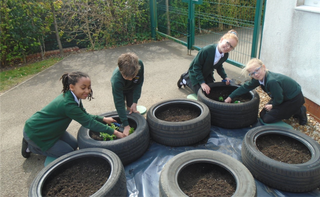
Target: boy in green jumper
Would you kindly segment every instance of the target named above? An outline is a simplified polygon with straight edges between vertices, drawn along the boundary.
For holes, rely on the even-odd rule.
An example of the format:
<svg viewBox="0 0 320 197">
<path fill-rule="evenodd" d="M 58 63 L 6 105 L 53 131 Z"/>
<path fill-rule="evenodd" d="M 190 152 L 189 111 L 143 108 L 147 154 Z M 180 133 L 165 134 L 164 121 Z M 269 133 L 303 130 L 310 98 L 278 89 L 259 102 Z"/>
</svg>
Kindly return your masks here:
<svg viewBox="0 0 320 197">
<path fill-rule="evenodd" d="M 281 74 L 268 71 L 262 61 L 256 58 L 249 61 L 243 71 L 248 73 L 251 78 L 251 80 L 247 82 L 243 85 L 239 87 L 229 95 L 229 97 L 225 99 L 225 102 L 230 103 L 235 97 L 246 93 L 255 88 L 259 86 L 271 97 L 271 100 L 265 105 L 263 110 L 260 113 L 260 118 L 266 123 L 272 123 L 280 121 L 283 119 L 287 119 L 293 116 L 299 119 L 299 124 L 303 125 L 307 124 L 306 108 L 303 106 L 304 102 L 304 97 L 302 93 L 300 85 L 294 80 L 287 76 Z"/>
<path fill-rule="evenodd" d="M 129 111 L 129 114 L 133 113 L 140 113 L 137 110 L 137 103 L 141 95 L 141 91 L 144 79 L 144 66 L 142 61 L 138 59 L 137 55 L 133 53 L 126 53 L 119 56 L 118 61 L 118 67 L 114 71 L 111 78 L 112 91 L 113 95 L 114 103 L 118 114 L 124 128 L 123 132 L 125 135 L 129 135 L 130 126 L 127 118 L 126 109 Z M 125 101 L 127 106 L 125 109 Z"/>
</svg>

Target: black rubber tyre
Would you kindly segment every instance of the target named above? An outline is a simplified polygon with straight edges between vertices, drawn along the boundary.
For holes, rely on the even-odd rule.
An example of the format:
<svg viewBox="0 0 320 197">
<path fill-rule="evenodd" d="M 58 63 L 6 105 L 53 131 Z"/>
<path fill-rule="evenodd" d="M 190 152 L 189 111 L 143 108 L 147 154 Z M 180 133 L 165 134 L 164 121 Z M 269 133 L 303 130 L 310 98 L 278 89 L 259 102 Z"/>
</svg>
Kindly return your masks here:
<svg viewBox="0 0 320 197">
<path fill-rule="evenodd" d="M 247 132 L 243 141 L 241 153 L 243 163 L 251 172 L 256 179 L 273 188 L 290 192 L 305 192 L 315 190 L 320 184 L 320 145 L 310 137 L 298 131 L 284 127 L 274 126 L 260 126 L 250 130 Z M 277 134 L 289 137 L 300 142 L 308 148 L 311 154 L 311 158 L 308 162 L 300 164 L 290 164 L 277 161 L 266 156 L 261 152 L 259 150 L 256 144 L 256 140 L 261 136 L 270 134 Z"/>
<path fill-rule="evenodd" d="M 163 101 L 153 105 L 147 112 L 147 120 L 149 127 L 150 131 L 150 135 L 153 140 L 161 144 L 169 146 L 185 146 L 193 144 L 198 142 L 204 139 L 210 132 L 210 126 L 211 128 L 210 119 L 210 115 L 209 110 L 207 106 L 201 102 L 195 100 L 183 99 L 176 99 L 170 100 Z M 171 107 L 184 107 L 198 111 L 199 116 L 193 119 L 181 122 L 171 122 L 162 120 L 157 118 L 157 113 L 161 112 Z"/>
<path fill-rule="evenodd" d="M 42 188 L 49 176 L 57 171 L 57 170 L 68 167 L 70 162 L 76 160 L 83 158 L 94 158 L 98 157 L 104 159 L 106 162 L 106 164 L 109 164 L 111 168 L 111 173 L 107 181 L 97 192 L 92 195 L 92 197 L 109 196 L 127 196 L 127 190 L 125 173 L 124 168 L 119 158 L 116 154 L 111 151 L 105 149 L 97 148 L 90 148 L 88 149 L 78 150 L 67 154 L 58 158 L 52 162 L 40 171 L 35 178 L 32 183 L 29 190 L 28 197 L 38 197 L 42 196 L 41 191 L 42 193 Z"/>
<path fill-rule="evenodd" d="M 250 101 L 241 103 L 227 103 L 221 102 L 208 98 L 201 88 L 200 88 L 198 92 L 198 100 L 206 104 L 210 110 L 211 116 L 211 124 L 219 127 L 232 129 L 248 127 L 257 121 L 259 106 L 260 98 L 256 91 L 251 91 L 247 94 L 252 98 Z M 232 88 L 236 89 L 239 85 L 225 85 L 225 83 L 219 82 L 215 83 L 209 84 L 211 91 L 215 91 L 215 88 Z"/>
<path fill-rule="evenodd" d="M 79 129 L 77 137 L 79 149 L 96 147 L 99 148 L 104 148 L 112 151 L 117 154 L 124 165 L 126 165 L 138 159 L 145 153 L 148 148 L 150 141 L 149 129 L 147 123 L 146 119 L 141 115 L 136 113 L 128 114 L 127 115 L 130 126 L 135 128 L 135 132 L 124 138 L 111 141 L 100 141 L 92 139 L 89 134 L 90 130 L 84 127 L 82 127 Z M 110 112 L 100 115 L 107 117 L 112 117 L 118 121 L 119 117 L 116 111 L 112 111 L 114 112 Z"/>
<path fill-rule="evenodd" d="M 162 170 L 160 174 L 159 187 L 159 191 L 160 197 L 179 196 L 187 196 L 180 188 L 178 182 L 178 177 L 180 172 L 186 167 L 191 164 L 198 163 L 211 163 L 218 166 L 223 168 L 229 172 L 233 176 L 235 180 L 237 185 L 236 190 L 233 196 L 246 197 L 252 197 L 256 196 L 256 187 L 255 182 L 253 177 L 249 171 L 242 163 L 228 155 L 218 152 L 210 150 L 191 150 L 179 154 L 174 157 L 167 162 Z"/>
</svg>

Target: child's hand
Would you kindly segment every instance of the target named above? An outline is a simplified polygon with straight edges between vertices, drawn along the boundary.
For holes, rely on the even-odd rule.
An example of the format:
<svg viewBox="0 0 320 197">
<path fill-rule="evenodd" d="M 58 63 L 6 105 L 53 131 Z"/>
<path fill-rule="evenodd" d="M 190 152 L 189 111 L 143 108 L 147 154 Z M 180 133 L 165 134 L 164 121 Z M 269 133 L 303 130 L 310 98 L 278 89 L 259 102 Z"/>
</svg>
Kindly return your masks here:
<svg viewBox="0 0 320 197">
<path fill-rule="evenodd" d="M 137 111 L 137 103 L 133 103 L 130 108 L 130 110 L 129 114 L 133 113 L 131 112 L 135 113 L 139 113 L 141 112 Z"/>
<path fill-rule="evenodd" d="M 270 111 L 272 108 L 272 104 L 267 104 L 263 107 L 268 111 Z"/>
<path fill-rule="evenodd" d="M 226 85 L 230 85 L 230 79 L 229 78 L 225 78 L 226 80 Z"/>
<path fill-rule="evenodd" d="M 229 97 L 227 97 L 224 101 L 224 102 L 229 103 L 231 103 L 232 99 Z"/>
<path fill-rule="evenodd" d="M 124 127 L 123 134 L 125 134 L 127 137 L 129 135 L 130 125 L 128 125 Z"/>
<path fill-rule="evenodd" d="M 116 130 L 114 130 L 114 135 L 118 138 L 123 138 L 127 136 L 128 135 L 124 135 L 126 134 L 120 132 Z"/>
<path fill-rule="evenodd" d="M 104 117 L 103 120 L 105 123 L 110 124 L 114 122 L 118 122 L 116 120 L 111 117 Z"/>
<path fill-rule="evenodd" d="M 202 83 L 201 86 L 202 90 L 206 92 L 206 94 L 209 94 L 211 89 L 206 83 Z"/>
</svg>

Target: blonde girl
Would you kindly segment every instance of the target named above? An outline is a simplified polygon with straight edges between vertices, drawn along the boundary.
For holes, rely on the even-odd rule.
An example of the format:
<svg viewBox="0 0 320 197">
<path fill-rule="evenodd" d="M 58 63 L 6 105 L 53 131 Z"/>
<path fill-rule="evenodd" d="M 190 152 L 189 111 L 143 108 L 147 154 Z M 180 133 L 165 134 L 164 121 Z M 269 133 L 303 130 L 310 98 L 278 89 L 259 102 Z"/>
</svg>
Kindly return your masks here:
<svg viewBox="0 0 320 197">
<path fill-rule="evenodd" d="M 213 83 L 215 80 L 213 76 L 214 72 L 214 69 L 216 69 L 221 78 L 227 82 L 225 83 L 229 86 L 230 80 L 227 76 L 223 67 L 223 63 L 228 59 L 229 52 L 235 49 L 238 43 L 238 35 L 236 31 L 232 29 L 225 34 L 221 37 L 218 44 L 211 44 L 204 47 L 199 51 L 197 55 L 191 63 L 189 68 L 187 72 L 181 75 L 181 76 L 177 83 L 178 88 L 187 86 L 193 90 L 193 92 L 197 94 L 200 87 L 206 94 L 210 94 L 210 88 L 208 85 L 209 83 Z"/>
<path fill-rule="evenodd" d="M 307 120 L 306 109 L 303 105 L 305 101 L 300 86 L 296 81 L 289 77 L 281 74 L 269 71 L 261 60 L 254 58 L 249 61 L 243 70 L 243 72 L 248 74 L 252 79 L 243 85 L 238 88 L 230 94 L 228 98 L 225 99 L 225 102 L 229 103 L 233 101 L 231 100 L 236 97 L 246 93 L 255 88 L 259 86 L 270 96 L 271 100 L 265 105 L 263 109 L 260 113 L 261 120 L 265 123 L 272 123 L 277 122 L 283 119 L 287 119 L 293 116 L 299 119 L 299 124 L 303 125 L 307 124 Z"/>
</svg>

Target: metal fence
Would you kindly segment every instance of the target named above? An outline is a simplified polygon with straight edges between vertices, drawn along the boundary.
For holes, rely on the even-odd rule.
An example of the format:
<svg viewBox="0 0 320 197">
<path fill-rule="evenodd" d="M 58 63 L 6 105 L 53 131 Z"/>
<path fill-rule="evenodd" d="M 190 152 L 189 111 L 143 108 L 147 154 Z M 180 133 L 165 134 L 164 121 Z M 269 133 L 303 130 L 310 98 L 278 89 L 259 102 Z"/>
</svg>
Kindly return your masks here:
<svg viewBox="0 0 320 197">
<path fill-rule="evenodd" d="M 253 57 L 258 57 L 259 51 L 261 32 L 260 34 L 263 21 L 263 0 L 178 0 L 150 0 L 151 19 L 152 25 L 153 35 L 157 34 L 169 38 L 186 46 L 189 53 L 193 50 L 199 50 L 206 45 L 218 42 L 223 34 L 225 34 L 228 30 L 233 29 L 238 32 L 239 42 L 236 48 L 229 56 L 228 62 L 236 66 L 241 67 Z"/>
</svg>

